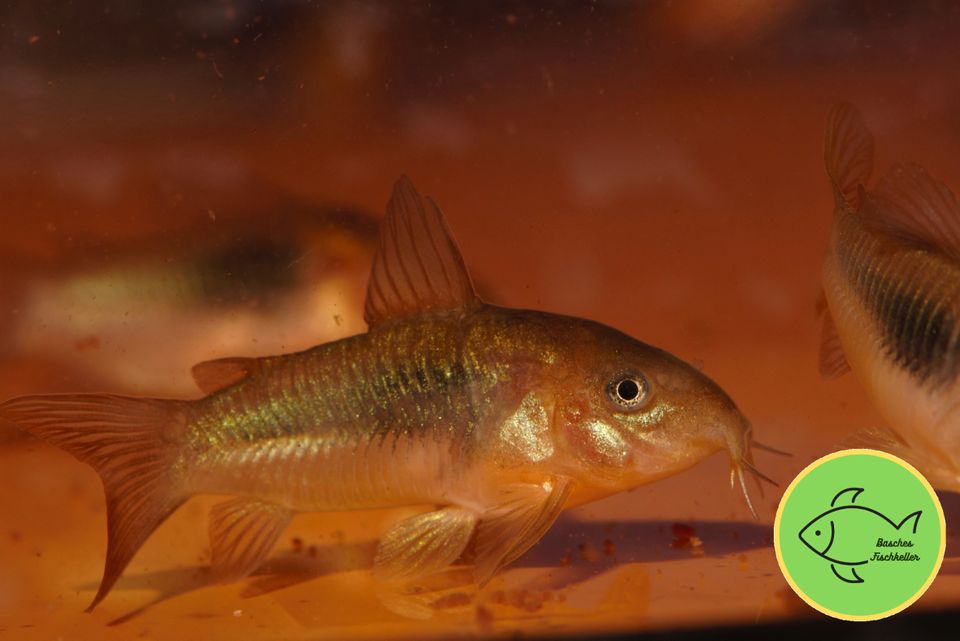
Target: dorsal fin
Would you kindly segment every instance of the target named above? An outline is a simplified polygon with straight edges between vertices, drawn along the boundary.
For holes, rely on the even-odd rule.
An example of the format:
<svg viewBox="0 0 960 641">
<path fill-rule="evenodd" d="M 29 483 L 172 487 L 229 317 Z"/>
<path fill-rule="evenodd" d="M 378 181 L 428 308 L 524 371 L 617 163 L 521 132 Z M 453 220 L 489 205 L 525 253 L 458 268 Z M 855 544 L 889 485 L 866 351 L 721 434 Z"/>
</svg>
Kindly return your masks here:
<svg viewBox="0 0 960 641">
<path fill-rule="evenodd" d="M 418 314 L 430 310 L 466 309 L 479 303 L 462 257 L 448 229 L 441 211 L 431 199 L 421 196 L 407 176 L 402 176 L 395 184 L 381 227 L 380 245 L 374 259 L 367 295 L 364 317 L 369 326 L 373 327 L 384 322 Z"/>
<path fill-rule="evenodd" d="M 960 205 L 952 191 L 943 183 L 933 178 L 919 165 L 912 163 L 899 163 L 894 165 L 867 197 L 868 215 L 896 229 L 904 231 L 920 240 L 956 254 L 960 252 Z"/>
<path fill-rule="evenodd" d="M 206 394 L 211 394 L 236 384 L 250 375 L 259 368 L 258 359 L 249 357 L 229 357 L 200 362 L 193 366 L 191 373 L 199 389 Z"/>
<path fill-rule="evenodd" d="M 852 493 L 849 499 L 849 504 L 854 504 L 859 496 L 864 490 L 863 488 L 850 487 L 842 490 L 836 494 L 831 502 L 831 507 L 834 507 L 841 498 L 843 496 L 848 493 Z"/>
<path fill-rule="evenodd" d="M 827 172 L 830 178 L 838 204 L 842 203 L 857 211 L 861 204 L 861 186 L 866 184 L 872 171 L 874 149 L 873 138 L 865 126 L 858 110 L 852 104 L 844 102 L 836 105 L 829 112 L 826 129 L 824 156 Z"/>
</svg>

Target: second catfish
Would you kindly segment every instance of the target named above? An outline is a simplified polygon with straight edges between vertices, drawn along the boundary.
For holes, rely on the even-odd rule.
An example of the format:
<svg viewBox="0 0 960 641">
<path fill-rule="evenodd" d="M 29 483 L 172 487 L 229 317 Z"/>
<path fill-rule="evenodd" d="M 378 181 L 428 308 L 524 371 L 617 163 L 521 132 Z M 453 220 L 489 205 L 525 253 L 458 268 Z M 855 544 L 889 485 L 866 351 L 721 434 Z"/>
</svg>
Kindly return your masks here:
<svg viewBox="0 0 960 641">
<path fill-rule="evenodd" d="M 960 490 L 960 205 L 951 190 L 915 163 L 896 163 L 872 189 L 867 189 L 873 163 L 873 139 L 857 110 L 847 103 L 832 109 L 827 124 L 825 159 L 836 201 L 833 228 L 822 271 L 823 289 L 827 306 L 821 354 L 821 373 L 831 377 L 852 370 L 865 387 L 873 403 L 893 431 L 871 430 L 861 432 L 847 443 L 875 447 L 896 453 L 919 467 L 935 486 Z"/>
</svg>

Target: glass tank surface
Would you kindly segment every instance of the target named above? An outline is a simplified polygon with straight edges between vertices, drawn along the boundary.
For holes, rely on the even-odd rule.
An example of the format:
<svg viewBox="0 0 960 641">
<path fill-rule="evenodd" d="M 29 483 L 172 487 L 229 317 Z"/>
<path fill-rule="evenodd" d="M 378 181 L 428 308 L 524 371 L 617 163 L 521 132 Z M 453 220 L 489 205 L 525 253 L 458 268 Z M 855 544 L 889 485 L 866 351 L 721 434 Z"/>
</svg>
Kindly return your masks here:
<svg viewBox="0 0 960 641">
<path fill-rule="evenodd" d="M 946 519 L 946 560 L 928 591 L 900 617 L 960 610 L 960 424 L 951 420 L 960 297 L 960 137 L 959 6 L 935 1 L 458 2 L 204 0 L 102 3 L 12 0 L 0 6 L 0 576 L 0 639 L 261 639 L 573 636 L 685 630 L 706 636 L 722 628 L 798 630 L 824 617 L 797 597 L 781 573 L 773 547 L 773 523 L 784 488 L 814 459 L 847 446 L 881 447 L 909 458 L 936 487 Z M 878 262 L 901 251 L 924 254 L 921 268 L 846 259 L 846 211 L 882 239 Z M 893 278 L 915 305 L 880 300 L 856 269 Z M 842 310 L 860 291 L 864 317 Z"/>
</svg>

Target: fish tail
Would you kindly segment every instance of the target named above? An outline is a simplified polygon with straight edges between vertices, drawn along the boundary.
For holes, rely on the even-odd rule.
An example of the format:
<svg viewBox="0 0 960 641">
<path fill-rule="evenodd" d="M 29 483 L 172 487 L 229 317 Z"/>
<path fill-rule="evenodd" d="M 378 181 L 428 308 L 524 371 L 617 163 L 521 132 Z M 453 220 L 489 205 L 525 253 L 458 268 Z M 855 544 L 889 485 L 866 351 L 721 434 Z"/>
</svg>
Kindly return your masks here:
<svg viewBox="0 0 960 641">
<path fill-rule="evenodd" d="M 20 429 L 61 448 L 94 468 L 101 478 L 105 492 L 107 509 L 108 543 L 104 574 L 98 591 L 87 611 L 91 611 L 108 593 L 135 554 L 153 531 L 189 497 L 184 480 L 175 470 L 175 463 L 184 449 L 187 402 L 179 401 L 92 394 L 34 395 L 14 398 L 0 404 L 0 418 L 16 424 Z"/>
<path fill-rule="evenodd" d="M 839 103 L 830 110 L 827 121 L 824 150 L 824 156 L 827 172 L 831 182 L 838 205 L 845 204 L 855 211 L 859 209 L 862 191 L 872 172 L 874 149 L 873 137 L 866 127 L 858 110 L 849 103 Z"/>
<path fill-rule="evenodd" d="M 904 526 L 910 524 L 912 521 L 912 527 L 911 529 L 913 534 L 916 534 L 920 517 L 923 511 L 916 511 L 906 516 L 896 527 L 897 530 L 901 530 Z"/>
</svg>

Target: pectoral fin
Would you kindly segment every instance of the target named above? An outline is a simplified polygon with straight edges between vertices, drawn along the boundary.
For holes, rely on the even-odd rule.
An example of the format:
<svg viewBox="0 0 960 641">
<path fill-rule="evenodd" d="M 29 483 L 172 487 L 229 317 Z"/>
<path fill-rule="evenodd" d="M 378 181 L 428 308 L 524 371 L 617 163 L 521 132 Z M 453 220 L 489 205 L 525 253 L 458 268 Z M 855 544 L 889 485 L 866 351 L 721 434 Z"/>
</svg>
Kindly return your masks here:
<svg viewBox="0 0 960 641">
<path fill-rule="evenodd" d="M 268 555 L 282 532 L 293 516 L 289 509 L 272 504 L 245 498 L 238 498 L 215 505 L 211 510 L 209 530 L 212 553 L 211 563 L 214 574 L 222 581 L 227 582 L 245 577 L 258 567 Z"/>
<path fill-rule="evenodd" d="M 855 567 L 851 566 L 840 566 L 840 570 L 835 564 L 831 564 L 831 568 L 835 576 L 842 581 L 853 584 L 862 583 L 865 581 L 857 574 Z"/>
<path fill-rule="evenodd" d="M 482 515 L 477 534 L 475 580 L 482 585 L 500 569 L 520 556 L 539 540 L 556 519 L 563 508 L 571 488 L 570 478 L 555 477 L 544 484 L 513 484 L 504 489 L 502 502 Z"/>
<path fill-rule="evenodd" d="M 439 572 L 447 568 L 460 556 L 473 534 L 477 519 L 473 512 L 460 507 L 450 507 L 408 518 L 391 527 L 381 538 L 374 561 L 374 573 L 378 578 L 390 580 L 418 578 Z"/>
</svg>

